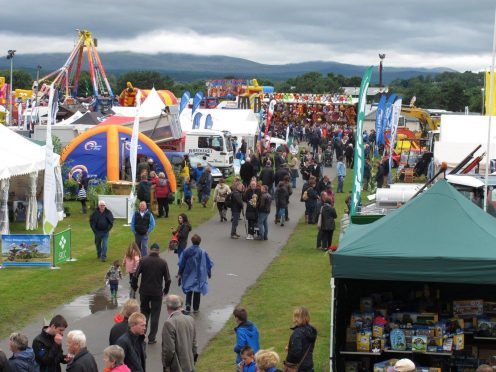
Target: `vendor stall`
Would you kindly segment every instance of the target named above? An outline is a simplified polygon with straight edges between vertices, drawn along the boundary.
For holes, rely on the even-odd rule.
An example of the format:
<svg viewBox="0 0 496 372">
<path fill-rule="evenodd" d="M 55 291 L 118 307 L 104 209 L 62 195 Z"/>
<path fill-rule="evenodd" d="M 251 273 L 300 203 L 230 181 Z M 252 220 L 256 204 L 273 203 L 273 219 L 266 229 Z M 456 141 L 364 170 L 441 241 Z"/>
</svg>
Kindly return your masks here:
<svg viewBox="0 0 496 372">
<path fill-rule="evenodd" d="M 471 371 L 483 362 L 491 364 L 496 351 L 496 220 L 469 201 L 443 179 L 418 197 L 408 202 L 405 206 L 373 223 L 365 225 L 351 225 L 342 238 L 339 249 L 332 256 L 332 281 L 331 358 L 333 371 L 384 371 L 396 359 L 408 357 L 427 371 Z"/>
</svg>

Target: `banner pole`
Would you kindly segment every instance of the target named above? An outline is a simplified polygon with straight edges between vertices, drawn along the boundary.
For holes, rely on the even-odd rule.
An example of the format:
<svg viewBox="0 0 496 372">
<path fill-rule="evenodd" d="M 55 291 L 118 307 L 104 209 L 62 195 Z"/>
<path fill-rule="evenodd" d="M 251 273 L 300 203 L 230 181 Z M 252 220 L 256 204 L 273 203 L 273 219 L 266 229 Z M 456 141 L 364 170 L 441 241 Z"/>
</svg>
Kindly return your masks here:
<svg viewBox="0 0 496 372">
<path fill-rule="evenodd" d="M 76 262 L 77 260 L 77 259 L 72 257 L 72 229 L 71 225 L 68 226 L 69 234 L 69 240 L 70 246 L 69 244 L 70 249 L 69 254 L 69 259 L 66 261 L 71 262 Z"/>
<path fill-rule="evenodd" d="M 52 270 L 57 270 L 61 268 L 55 265 L 55 251 L 54 238 L 54 234 L 52 233 L 54 232 L 50 233 L 50 239 L 51 243 L 50 243 L 52 247 L 52 264 L 50 268 Z"/>
</svg>

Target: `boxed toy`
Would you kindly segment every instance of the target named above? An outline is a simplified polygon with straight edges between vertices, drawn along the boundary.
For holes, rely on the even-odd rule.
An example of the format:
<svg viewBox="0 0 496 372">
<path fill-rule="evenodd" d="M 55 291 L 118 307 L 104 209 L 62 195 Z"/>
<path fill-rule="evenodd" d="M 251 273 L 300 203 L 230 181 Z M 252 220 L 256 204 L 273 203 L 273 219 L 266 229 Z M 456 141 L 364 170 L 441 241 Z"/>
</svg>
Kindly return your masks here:
<svg viewBox="0 0 496 372">
<path fill-rule="evenodd" d="M 413 336 L 412 341 L 412 351 L 417 352 L 426 352 L 427 350 L 427 344 L 428 344 L 427 340 L 427 336 L 423 335 L 416 335 L 418 336 Z"/>
<path fill-rule="evenodd" d="M 496 302 L 486 301 L 484 301 L 483 306 L 483 310 L 484 314 L 489 315 L 496 315 Z"/>
<path fill-rule="evenodd" d="M 456 316 L 478 316 L 483 314 L 484 309 L 483 304 L 483 300 L 461 300 L 459 301 L 453 301 L 453 314 Z"/>
<path fill-rule="evenodd" d="M 464 334 L 462 333 L 460 333 L 453 336 L 453 349 L 459 351 L 464 349 Z"/>
<path fill-rule="evenodd" d="M 495 324 L 492 319 L 488 318 L 478 318 L 477 321 L 477 335 L 483 337 L 490 337 L 494 335 L 494 330 Z"/>
<path fill-rule="evenodd" d="M 387 372 L 389 368 L 394 366 L 398 360 L 399 359 L 391 359 L 389 360 L 388 360 L 380 362 L 374 364 L 373 368 L 373 372 Z"/>
<path fill-rule="evenodd" d="M 372 335 L 370 331 L 360 331 L 362 332 L 357 332 L 357 341 L 356 339 L 357 345 L 357 351 L 362 351 L 369 352 L 371 347 L 371 337 Z"/>
</svg>

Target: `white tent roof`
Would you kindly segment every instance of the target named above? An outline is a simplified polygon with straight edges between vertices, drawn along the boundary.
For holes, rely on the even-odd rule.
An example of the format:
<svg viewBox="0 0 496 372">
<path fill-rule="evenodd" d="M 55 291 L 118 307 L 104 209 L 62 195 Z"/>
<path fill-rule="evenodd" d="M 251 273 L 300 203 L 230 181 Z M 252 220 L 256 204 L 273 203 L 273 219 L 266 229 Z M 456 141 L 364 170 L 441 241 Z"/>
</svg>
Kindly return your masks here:
<svg viewBox="0 0 496 372">
<path fill-rule="evenodd" d="M 157 91 L 153 88 L 148 95 L 144 101 L 141 105 L 140 110 L 140 117 L 143 118 L 157 117 L 160 116 L 162 111 L 166 106 L 160 97 Z M 111 108 L 115 113 L 116 116 L 134 117 L 136 114 L 136 107 L 131 107 L 115 106 Z"/>
<path fill-rule="evenodd" d="M 252 136 L 256 135 L 259 126 L 258 117 L 252 110 L 246 109 L 199 109 L 194 113 L 199 112 L 203 115 L 200 121 L 200 129 L 204 129 L 204 125 L 206 117 L 209 113 L 212 117 L 213 123 L 211 130 L 228 131 L 235 136 Z M 181 126 L 184 131 L 192 131 L 193 118 L 191 116 L 191 109 L 185 108 L 181 114 L 180 118 Z"/>
<path fill-rule="evenodd" d="M 0 124 L 0 179 L 5 179 L 45 169 L 45 146 L 40 146 L 32 142 L 28 139 L 8 128 Z M 59 163 L 59 156 L 54 154 L 55 165 Z"/>
</svg>

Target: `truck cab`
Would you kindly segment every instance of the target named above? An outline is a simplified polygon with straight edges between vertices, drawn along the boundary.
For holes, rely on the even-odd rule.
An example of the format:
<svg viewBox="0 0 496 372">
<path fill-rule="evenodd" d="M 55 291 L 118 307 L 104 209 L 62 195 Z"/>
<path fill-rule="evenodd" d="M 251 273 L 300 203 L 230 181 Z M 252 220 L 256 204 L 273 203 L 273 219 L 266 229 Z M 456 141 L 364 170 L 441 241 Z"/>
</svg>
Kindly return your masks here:
<svg viewBox="0 0 496 372">
<path fill-rule="evenodd" d="M 226 177 L 233 173 L 233 165 L 234 155 L 230 136 L 229 132 L 201 129 L 203 130 L 193 130 L 186 133 L 184 148 L 184 151 L 190 155 L 202 156 L 207 162 L 221 170 L 224 176 Z"/>
</svg>

